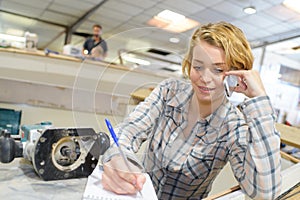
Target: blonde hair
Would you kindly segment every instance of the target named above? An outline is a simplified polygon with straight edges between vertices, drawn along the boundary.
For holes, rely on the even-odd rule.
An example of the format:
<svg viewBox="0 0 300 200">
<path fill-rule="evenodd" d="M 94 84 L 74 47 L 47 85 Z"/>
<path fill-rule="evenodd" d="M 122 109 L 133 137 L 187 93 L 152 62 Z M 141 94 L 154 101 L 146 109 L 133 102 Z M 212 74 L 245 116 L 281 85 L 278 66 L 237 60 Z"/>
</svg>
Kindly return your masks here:
<svg viewBox="0 0 300 200">
<path fill-rule="evenodd" d="M 238 70 L 242 69 L 247 70 L 252 69 L 254 58 L 251 49 L 250 45 L 245 36 L 241 30 L 235 26 L 229 23 L 225 22 L 220 22 L 216 23 L 211 23 L 203 25 L 196 30 L 192 36 L 187 54 L 183 60 L 182 67 L 182 71 L 185 76 L 189 77 L 190 73 L 192 57 L 193 53 L 193 49 L 200 41 L 204 41 L 213 46 L 218 47 L 224 50 L 225 54 L 225 63 L 229 70 L 233 68 Z"/>
</svg>

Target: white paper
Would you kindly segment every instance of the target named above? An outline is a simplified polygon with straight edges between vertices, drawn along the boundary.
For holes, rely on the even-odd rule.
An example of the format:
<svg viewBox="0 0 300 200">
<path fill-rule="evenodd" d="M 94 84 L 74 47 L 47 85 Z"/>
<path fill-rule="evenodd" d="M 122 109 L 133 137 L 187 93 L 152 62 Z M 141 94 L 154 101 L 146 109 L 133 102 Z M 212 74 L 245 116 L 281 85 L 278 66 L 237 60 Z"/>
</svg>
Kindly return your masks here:
<svg viewBox="0 0 300 200">
<path fill-rule="evenodd" d="M 89 176 L 83 196 L 82 200 L 133 200 L 138 199 L 153 200 L 157 200 L 157 197 L 149 175 L 145 173 L 144 175 L 146 176 L 146 181 L 144 185 L 142 191 L 141 189 L 142 196 L 138 193 L 135 195 L 119 195 L 104 189 L 101 183 L 102 179 L 101 181 L 103 171 L 98 167 L 97 167 L 90 176 Z"/>
</svg>

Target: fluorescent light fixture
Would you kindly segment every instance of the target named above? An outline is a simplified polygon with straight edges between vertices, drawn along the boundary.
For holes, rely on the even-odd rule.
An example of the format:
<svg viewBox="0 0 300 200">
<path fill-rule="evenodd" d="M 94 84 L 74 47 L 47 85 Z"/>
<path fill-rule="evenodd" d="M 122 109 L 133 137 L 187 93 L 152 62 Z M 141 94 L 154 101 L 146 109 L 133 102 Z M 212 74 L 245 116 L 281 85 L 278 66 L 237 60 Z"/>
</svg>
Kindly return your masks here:
<svg viewBox="0 0 300 200">
<path fill-rule="evenodd" d="M 292 47 L 292 50 L 297 51 L 299 51 L 300 50 L 300 46 L 299 45 L 297 46 Z"/>
<path fill-rule="evenodd" d="M 298 0 L 284 0 L 282 4 L 286 7 L 299 13 L 300 13 L 300 1 Z"/>
<path fill-rule="evenodd" d="M 299 54 L 300 50 L 300 49 L 295 49 L 297 50 L 293 49 L 283 49 L 275 51 L 276 53 L 283 54 L 291 55 L 295 54 Z"/>
<path fill-rule="evenodd" d="M 251 15 L 251 14 L 255 14 L 256 12 L 256 8 L 253 6 L 248 6 L 250 7 L 245 7 L 243 10 L 245 13 Z"/>
<path fill-rule="evenodd" d="M 180 39 L 176 37 L 171 37 L 170 39 L 169 37 L 169 42 L 174 43 L 179 43 L 180 41 Z"/>
<path fill-rule="evenodd" d="M 3 40 L 13 41 L 20 42 L 25 42 L 25 37 L 15 36 L 14 35 L 2 34 L 0 32 L 0 39 Z"/>
<path fill-rule="evenodd" d="M 129 55 L 122 55 L 122 59 L 123 59 L 129 62 L 135 63 L 141 65 L 150 65 L 151 63 L 149 61 L 133 57 Z"/>
<path fill-rule="evenodd" d="M 169 10 L 165 10 L 163 11 L 158 14 L 157 13 L 157 17 L 158 17 L 162 19 L 168 21 L 172 21 L 170 22 L 174 23 L 184 20 L 186 17 L 185 16 Z"/>
<path fill-rule="evenodd" d="M 196 21 L 188 18 L 183 15 L 179 14 L 169 10 L 164 10 L 149 20 L 147 23 L 152 26 L 156 26 L 157 27 L 171 32 L 175 32 L 178 33 L 186 31 L 195 27 L 199 25 L 200 24 Z"/>
</svg>

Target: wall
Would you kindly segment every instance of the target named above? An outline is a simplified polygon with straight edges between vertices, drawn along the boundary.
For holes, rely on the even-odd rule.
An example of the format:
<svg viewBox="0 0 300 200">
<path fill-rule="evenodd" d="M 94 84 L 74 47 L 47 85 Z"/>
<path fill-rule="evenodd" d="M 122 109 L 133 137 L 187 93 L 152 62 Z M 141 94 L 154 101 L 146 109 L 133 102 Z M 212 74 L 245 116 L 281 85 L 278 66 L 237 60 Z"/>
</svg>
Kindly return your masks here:
<svg viewBox="0 0 300 200">
<path fill-rule="evenodd" d="M 295 126 L 300 126 L 300 103 L 299 105 L 300 90 L 299 86 L 296 86 L 286 82 L 280 81 L 280 69 L 281 65 L 288 66 L 292 68 L 297 68 L 300 64 L 283 56 L 278 55 L 270 52 L 266 52 L 263 64 L 261 68 L 261 76 L 265 86 L 267 92 L 275 109 L 279 112 L 278 117 L 278 122 L 283 122 L 285 118 L 288 119 L 291 124 Z"/>
<path fill-rule="evenodd" d="M 53 126 L 58 127 L 89 127 L 93 128 L 96 132 L 103 131 L 109 133 L 106 127 L 104 120 L 106 118 L 110 119 L 113 125 L 121 121 L 124 117 L 108 115 L 91 113 L 92 112 L 82 112 L 60 109 L 56 109 L 43 107 L 39 107 L 22 104 L 0 103 L 0 107 L 3 108 L 18 110 L 22 110 L 21 125 L 30 125 L 38 123 L 45 121 L 49 121 L 52 122 Z M 74 114 L 80 115 L 80 123 L 74 116 Z"/>
</svg>

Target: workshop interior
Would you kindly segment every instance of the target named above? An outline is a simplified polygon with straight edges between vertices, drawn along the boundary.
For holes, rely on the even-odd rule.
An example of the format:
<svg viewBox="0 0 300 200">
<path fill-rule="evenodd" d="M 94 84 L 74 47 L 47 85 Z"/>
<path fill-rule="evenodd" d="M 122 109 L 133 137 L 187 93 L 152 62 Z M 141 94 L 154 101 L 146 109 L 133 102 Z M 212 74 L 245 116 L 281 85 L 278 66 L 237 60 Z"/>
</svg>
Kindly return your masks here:
<svg viewBox="0 0 300 200">
<path fill-rule="evenodd" d="M 202 24 L 210 22 L 227 21 L 239 27 L 245 34 L 250 43 L 253 54 L 255 58 L 253 68 L 258 70 L 277 115 L 276 128 L 281 132 L 281 145 L 282 169 L 286 177 L 282 194 L 287 196 L 299 189 L 300 151 L 300 2 L 296 0 L 180 0 L 30 0 L 24 1 L 14 0 L 0 0 L 0 171 L 4 173 L 0 181 L 0 185 L 12 181 L 13 174 L 5 176 L 7 170 L 21 175 L 26 178 L 16 180 L 20 183 L 56 184 L 56 181 L 72 181 L 83 180 L 77 192 L 72 193 L 79 199 L 84 188 L 86 179 L 99 164 L 99 160 L 113 142 L 104 121 L 108 117 L 114 126 L 121 122 L 140 102 L 144 101 L 160 82 L 171 77 L 184 79 L 181 69 L 182 60 L 188 48 L 188 42 L 195 29 Z M 101 37 L 106 41 L 108 49 L 105 57 L 98 58 L 86 56 L 83 51 L 83 45 L 86 39 L 93 35 L 94 24 L 102 24 Z M 239 190 L 229 190 L 237 184 L 230 167 L 226 166 L 214 183 L 210 196 L 220 194 L 224 197 Z M 229 98 L 237 106 L 245 99 L 243 95 L 233 92 Z M 29 176 L 23 175 L 24 169 L 34 172 Z M 46 193 L 55 199 L 60 199 L 58 195 Z M 40 190 L 38 197 L 45 198 Z M 33 185 L 30 190 L 37 191 Z M 144 153 L 142 148 L 139 156 Z"/>
</svg>

